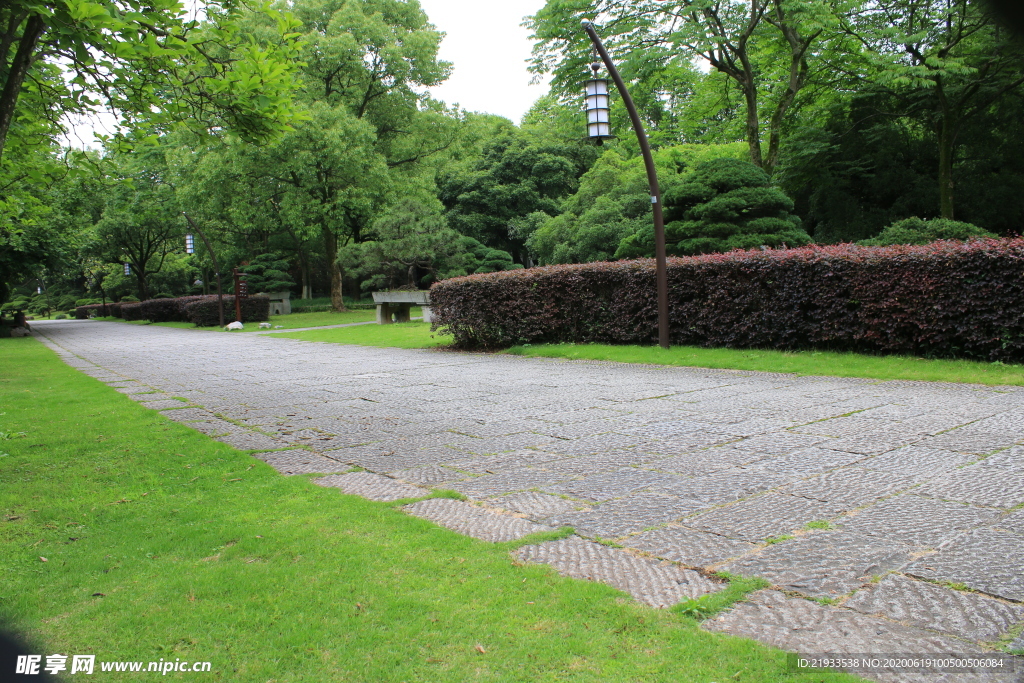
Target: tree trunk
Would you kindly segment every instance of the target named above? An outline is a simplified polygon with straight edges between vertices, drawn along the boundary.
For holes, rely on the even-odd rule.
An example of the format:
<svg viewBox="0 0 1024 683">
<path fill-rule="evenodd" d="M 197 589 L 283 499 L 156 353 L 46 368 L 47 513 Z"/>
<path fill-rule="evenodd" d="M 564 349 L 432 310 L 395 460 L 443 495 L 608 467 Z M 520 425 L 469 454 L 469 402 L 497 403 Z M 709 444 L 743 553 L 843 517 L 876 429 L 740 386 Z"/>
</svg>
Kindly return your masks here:
<svg viewBox="0 0 1024 683">
<path fill-rule="evenodd" d="M 343 299 L 342 286 L 342 273 L 340 265 L 337 263 L 338 253 L 338 240 L 336 234 L 330 229 L 324 226 L 323 231 L 325 242 L 325 249 L 331 276 L 331 292 L 330 292 L 332 307 L 336 311 L 346 311 Z"/>
<path fill-rule="evenodd" d="M 140 269 L 136 269 L 135 272 L 137 280 L 140 301 L 145 301 L 149 299 L 149 297 L 146 273 Z"/>
<path fill-rule="evenodd" d="M 940 125 L 939 134 L 939 167 L 938 172 L 940 195 L 940 212 L 942 217 L 948 219 L 954 219 L 954 193 L 953 170 L 954 146 L 953 139 L 954 135 L 948 115 L 943 115 Z"/>
<path fill-rule="evenodd" d="M 1 92 L 0 93 L 0 160 L 2 156 L 6 138 L 13 120 L 16 106 L 24 81 L 33 61 L 39 40 L 46 28 L 46 24 L 40 15 L 32 14 L 27 21 Z"/>
<path fill-rule="evenodd" d="M 748 74 L 748 78 L 741 84 L 743 90 L 746 106 L 746 120 L 745 129 L 751 162 L 759 167 L 763 167 L 758 116 L 758 107 L 756 86 L 753 82 L 753 77 Z"/>
</svg>

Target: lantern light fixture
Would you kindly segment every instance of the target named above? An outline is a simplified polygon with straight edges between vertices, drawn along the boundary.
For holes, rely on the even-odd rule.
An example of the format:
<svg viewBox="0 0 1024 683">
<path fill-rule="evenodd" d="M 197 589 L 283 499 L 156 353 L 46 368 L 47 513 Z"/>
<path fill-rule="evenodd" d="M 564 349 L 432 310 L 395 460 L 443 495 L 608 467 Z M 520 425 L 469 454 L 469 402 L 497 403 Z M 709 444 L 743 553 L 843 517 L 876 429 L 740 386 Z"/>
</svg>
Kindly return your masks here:
<svg viewBox="0 0 1024 683">
<path fill-rule="evenodd" d="M 190 233 L 185 235 L 185 250 L 186 254 L 195 254 L 194 236 Z"/>
<path fill-rule="evenodd" d="M 131 268 L 130 264 L 126 262 L 125 264 L 124 262 L 124 275 L 128 276 L 131 275 Z"/>
<path fill-rule="evenodd" d="M 588 137 L 600 141 L 611 137 L 610 122 L 609 90 L 607 79 L 598 78 L 597 74 L 600 67 L 600 62 L 595 62 L 590 66 L 594 72 L 594 77 L 585 83 L 587 121 L 588 125 Z"/>
</svg>

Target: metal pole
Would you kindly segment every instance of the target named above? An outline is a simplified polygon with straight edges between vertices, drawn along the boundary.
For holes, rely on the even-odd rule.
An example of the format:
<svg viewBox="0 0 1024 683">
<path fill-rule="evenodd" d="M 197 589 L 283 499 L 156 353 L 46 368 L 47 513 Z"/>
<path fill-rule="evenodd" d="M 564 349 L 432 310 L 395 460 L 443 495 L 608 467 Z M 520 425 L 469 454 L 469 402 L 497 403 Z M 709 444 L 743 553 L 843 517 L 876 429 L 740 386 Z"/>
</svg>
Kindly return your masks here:
<svg viewBox="0 0 1024 683">
<path fill-rule="evenodd" d="M 665 234 L 663 212 L 660 197 L 660 191 L 655 167 L 649 143 L 641 120 L 625 84 L 592 24 L 589 20 L 583 20 L 582 25 L 589 36 L 619 91 L 628 112 L 640 146 L 648 178 L 654 219 L 657 294 L 658 300 L 659 343 L 662 348 L 669 348 L 668 293 Z"/>
<path fill-rule="evenodd" d="M 224 327 L 224 312 L 222 288 L 220 269 L 214 252 L 210 243 L 203 232 L 192 220 L 185 212 L 182 213 L 192 228 L 198 232 L 203 240 L 211 256 L 215 269 L 215 274 L 217 282 L 218 303 L 219 315 L 219 323 L 220 327 Z"/>
<path fill-rule="evenodd" d="M 242 323 L 240 286 L 240 275 L 237 267 L 232 270 L 233 278 L 234 299 L 236 314 L 236 321 Z"/>
</svg>

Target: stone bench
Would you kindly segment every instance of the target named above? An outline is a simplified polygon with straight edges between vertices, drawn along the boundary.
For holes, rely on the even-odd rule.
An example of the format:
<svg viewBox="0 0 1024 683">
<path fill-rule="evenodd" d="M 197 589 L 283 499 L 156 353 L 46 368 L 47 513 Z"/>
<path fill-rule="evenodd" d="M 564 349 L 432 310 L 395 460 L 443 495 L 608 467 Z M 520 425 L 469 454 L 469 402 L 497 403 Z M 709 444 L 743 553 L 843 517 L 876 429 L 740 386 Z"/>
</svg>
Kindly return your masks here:
<svg viewBox="0 0 1024 683">
<path fill-rule="evenodd" d="M 376 305 L 376 320 L 378 324 L 389 324 L 393 322 L 410 322 L 410 309 L 414 304 L 422 307 L 424 322 L 432 322 L 432 317 L 430 307 L 429 291 L 394 291 L 392 292 L 373 292 L 372 296 Z"/>
</svg>

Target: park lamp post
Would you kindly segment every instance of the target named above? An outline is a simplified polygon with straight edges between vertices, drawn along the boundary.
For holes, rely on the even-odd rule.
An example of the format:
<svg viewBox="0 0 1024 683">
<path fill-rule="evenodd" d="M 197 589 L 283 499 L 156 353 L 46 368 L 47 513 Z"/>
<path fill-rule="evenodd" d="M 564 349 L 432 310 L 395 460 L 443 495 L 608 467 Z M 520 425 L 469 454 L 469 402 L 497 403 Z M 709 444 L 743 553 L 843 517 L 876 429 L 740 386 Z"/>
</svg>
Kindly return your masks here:
<svg viewBox="0 0 1024 683">
<path fill-rule="evenodd" d="M 654 221 L 657 294 L 658 301 L 659 343 L 662 348 L 669 349 L 668 293 L 665 233 L 659 186 L 651 149 L 641 120 L 624 82 L 606 50 L 591 21 L 583 20 L 582 25 L 617 87 L 629 115 L 640 146 L 648 178 Z M 589 137 L 597 139 L 599 144 L 606 138 L 611 137 L 610 129 L 607 80 L 596 78 L 601 65 L 595 61 L 591 66 L 595 77 L 586 82 L 586 95 Z"/>
<path fill-rule="evenodd" d="M 224 311 L 221 276 L 218 262 L 214 251 L 209 241 L 203 232 L 184 211 L 183 215 L 191 227 L 199 234 L 206 246 L 213 262 L 217 284 L 219 323 L 220 327 L 224 327 Z M 190 233 L 185 235 L 185 249 L 187 254 L 191 254 L 195 253 L 194 236 Z"/>
</svg>

